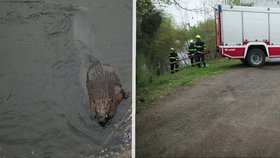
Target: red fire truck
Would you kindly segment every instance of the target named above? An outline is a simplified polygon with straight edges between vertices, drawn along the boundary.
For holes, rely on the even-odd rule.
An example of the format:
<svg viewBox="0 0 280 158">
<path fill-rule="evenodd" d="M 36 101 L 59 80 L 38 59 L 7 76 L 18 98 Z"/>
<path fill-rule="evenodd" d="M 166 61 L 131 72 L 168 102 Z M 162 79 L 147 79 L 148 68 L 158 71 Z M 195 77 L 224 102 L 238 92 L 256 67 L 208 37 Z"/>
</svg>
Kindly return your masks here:
<svg viewBox="0 0 280 158">
<path fill-rule="evenodd" d="M 265 62 L 266 58 L 280 58 L 280 8 L 256 7 L 233 6 L 223 5 L 218 5 L 216 8 L 216 40 L 219 51 L 221 56 L 230 58 L 235 59 L 240 59 L 242 62 L 247 63 L 251 66 L 256 67 L 261 67 Z"/>
</svg>

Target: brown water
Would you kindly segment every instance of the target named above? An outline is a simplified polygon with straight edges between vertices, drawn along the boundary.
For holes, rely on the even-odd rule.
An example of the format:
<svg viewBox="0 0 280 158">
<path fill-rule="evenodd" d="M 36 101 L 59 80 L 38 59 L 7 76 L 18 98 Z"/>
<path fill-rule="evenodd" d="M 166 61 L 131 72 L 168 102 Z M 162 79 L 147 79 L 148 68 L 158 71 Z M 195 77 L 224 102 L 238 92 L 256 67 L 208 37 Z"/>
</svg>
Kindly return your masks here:
<svg viewBox="0 0 280 158">
<path fill-rule="evenodd" d="M 120 77 L 124 89 L 131 94 L 132 42 L 132 2 L 128 0 L 75 0 L 62 0 L 60 1 L 0 1 L 0 132 L 0 157 L 43 157 L 47 158 L 58 157 L 86 157 L 92 155 L 106 157 L 130 150 L 131 144 L 131 97 L 124 101 L 119 105 L 117 113 L 104 129 L 90 118 L 87 92 L 85 88 L 85 73 L 90 63 L 88 57 L 111 65 Z"/>
</svg>

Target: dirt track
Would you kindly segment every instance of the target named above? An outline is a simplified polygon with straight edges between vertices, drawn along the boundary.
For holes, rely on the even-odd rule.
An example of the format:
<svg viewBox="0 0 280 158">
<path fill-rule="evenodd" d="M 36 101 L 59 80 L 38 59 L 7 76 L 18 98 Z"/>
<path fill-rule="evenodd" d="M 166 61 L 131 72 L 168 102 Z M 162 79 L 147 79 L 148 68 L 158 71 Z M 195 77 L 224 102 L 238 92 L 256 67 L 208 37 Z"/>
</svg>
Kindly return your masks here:
<svg viewBox="0 0 280 158">
<path fill-rule="evenodd" d="M 136 145 L 136 157 L 184 157 L 189 156 L 193 157 L 197 156 L 201 157 L 206 156 L 212 157 L 253 156 L 280 157 L 280 106 L 279 102 L 280 90 L 279 84 L 280 78 L 280 63 L 275 64 L 267 64 L 262 68 L 251 68 L 240 65 L 235 66 L 229 71 L 224 74 L 201 81 L 192 87 L 186 87 L 179 91 L 175 94 L 153 104 L 143 112 L 137 114 Z"/>
</svg>

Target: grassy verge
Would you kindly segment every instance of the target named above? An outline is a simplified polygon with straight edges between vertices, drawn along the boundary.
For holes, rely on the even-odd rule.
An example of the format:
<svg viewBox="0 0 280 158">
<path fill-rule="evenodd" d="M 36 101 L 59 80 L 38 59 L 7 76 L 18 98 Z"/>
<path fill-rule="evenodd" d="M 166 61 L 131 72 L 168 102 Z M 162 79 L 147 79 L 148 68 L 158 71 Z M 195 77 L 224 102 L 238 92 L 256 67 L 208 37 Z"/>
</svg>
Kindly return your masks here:
<svg viewBox="0 0 280 158">
<path fill-rule="evenodd" d="M 203 68 L 199 69 L 196 67 L 189 67 L 185 68 L 174 74 L 168 73 L 165 74 L 156 78 L 150 83 L 147 86 L 143 87 L 137 87 L 136 94 L 136 112 L 138 112 L 142 111 L 144 107 L 160 98 L 167 96 L 171 94 L 180 88 L 184 86 L 189 86 L 195 84 L 196 81 L 203 79 L 210 76 L 221 74 L 226 70 L 231 68 L 236 65 L 240 65 L 240 61 L 238 60 L 234 60 L 220 59 L 222 60 L 213 61 L 206 64 L 210 65 L 206 68 Z"/>
</svg>

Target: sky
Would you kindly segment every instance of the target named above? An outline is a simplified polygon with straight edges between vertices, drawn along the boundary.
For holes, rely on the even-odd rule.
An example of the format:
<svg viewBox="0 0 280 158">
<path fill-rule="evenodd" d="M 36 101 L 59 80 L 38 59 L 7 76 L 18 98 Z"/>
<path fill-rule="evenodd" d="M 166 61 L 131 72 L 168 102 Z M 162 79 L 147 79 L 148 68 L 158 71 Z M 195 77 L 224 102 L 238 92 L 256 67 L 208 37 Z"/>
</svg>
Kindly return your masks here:
<svg viewBox="0 0 280 158">
<path fill-rule="evenodd" d="M 191 26 L 197 25 L 199 22 L 204 21 L 205 18 L 207 19 L 207 15 L 206 18 L 203 13 L 199 13 L 187 11 L 175 5 L 164 5 L 164 7 L 160 6 L 157 4 L 155 4 L 156 7 L 160 9 L 161 9 L 165 10 L 163 11 L 171 15 L 174 19 L 175 23 L 179 26 L 181 26 L 183 22 L 185 26 L 188 22 Z M 189 9 L 199 9 L 197 8 L 203 9 L 203 1 L 209 7 L 211 6 L 210 1 L 212 0 L 178 0 L 178 1 L 181 5 L 182 6 Z M 215 12 L 214 11 L 213 9 L 209 8 L 207 10 Z"/>
</svg>

